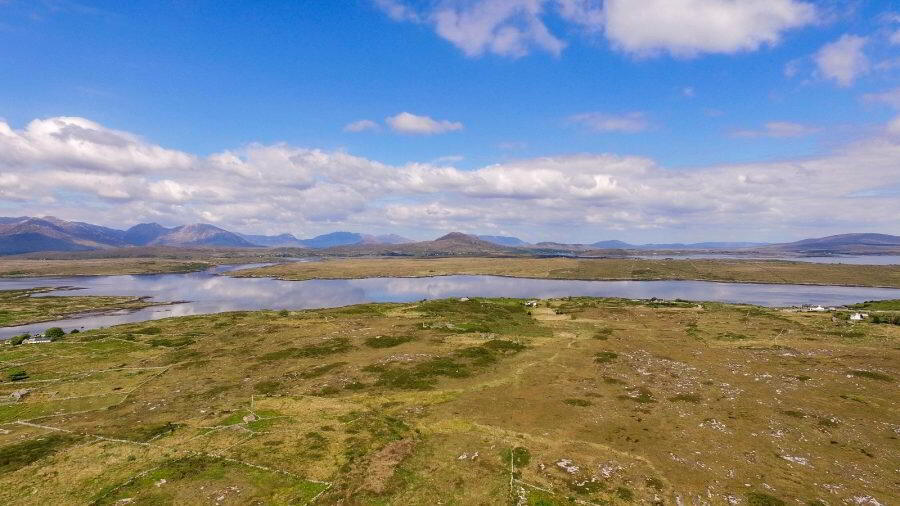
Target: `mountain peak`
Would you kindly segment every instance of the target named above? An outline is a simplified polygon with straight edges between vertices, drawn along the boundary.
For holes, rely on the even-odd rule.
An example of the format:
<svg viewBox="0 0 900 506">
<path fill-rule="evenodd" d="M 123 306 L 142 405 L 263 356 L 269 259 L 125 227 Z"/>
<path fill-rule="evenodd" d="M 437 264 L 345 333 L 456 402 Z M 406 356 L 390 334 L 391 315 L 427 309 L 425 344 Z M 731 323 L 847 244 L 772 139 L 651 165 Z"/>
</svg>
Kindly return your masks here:
<svg viewBox="0 0 900 506">
<path fill-rule="evenodd" d="M 460 232 L 452 232 L 447 234 L 436 239 L 436 241 L 455 240 L 464 240 L 469 241 L 474 240 L 478 240 L 478 238 L 472 235 L 465 234 Z"/>
</svg>

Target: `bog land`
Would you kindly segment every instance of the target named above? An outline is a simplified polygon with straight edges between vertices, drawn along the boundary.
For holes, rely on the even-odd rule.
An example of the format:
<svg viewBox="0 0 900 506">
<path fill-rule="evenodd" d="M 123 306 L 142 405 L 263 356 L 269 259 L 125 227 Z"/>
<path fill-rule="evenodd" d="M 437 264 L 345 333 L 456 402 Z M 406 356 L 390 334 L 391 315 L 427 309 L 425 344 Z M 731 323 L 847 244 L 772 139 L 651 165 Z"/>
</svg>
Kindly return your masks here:
<svg viewBox="0 0 900 506">
<path fill-rule="evenodd" d="M 248 277 L 272 277 L 287 280 L 330 279 L 346 279 L 376 277 L 418 277 L 448 275 L 493 275 L 537 278 L 593 280 L 702 280 L 707 281 L 892 287 L 900 289 L 900 266 L 821 264 L 799 262 L 751 260 L 671 260 L 540 258 L 465 258 L 402 259 L 382 258 L 352 259 L 331 259 L 318 262 L 283 263 L 271 266 L 237 271 L 230 275 Z"/>
<path fill-rule="evenodd" d="M 895 504 L 897 491 L 900 325 L 845 321 L 844 316 L 712 303 L 659 302 L 590 298 L 553 299 L 526 308 L 522 300 L 471 298 L 403 304 L 372 304 L 320 310 L 243 312 L 173 318 L 84 332 L 50 343 L 1 347 L 0 502 L 8 504 L 310 504 L 701 504 Z M 895 305 L 882 303 L 877 310 L 890 312 Z"/>
</svg>

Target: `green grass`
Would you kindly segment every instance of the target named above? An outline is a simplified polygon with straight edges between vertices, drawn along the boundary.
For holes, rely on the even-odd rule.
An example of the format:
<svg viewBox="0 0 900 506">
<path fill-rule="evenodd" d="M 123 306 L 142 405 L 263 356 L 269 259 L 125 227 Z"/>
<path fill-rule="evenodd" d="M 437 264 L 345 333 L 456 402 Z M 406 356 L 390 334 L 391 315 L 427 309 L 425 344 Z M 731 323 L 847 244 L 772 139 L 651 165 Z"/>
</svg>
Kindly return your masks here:
<svg viewBox="0 0 900 506">
<path fill-rule="evenodd" d="M 639 386 L 641 387 L 633 387 L 628 389 L 628 395 L 623 395 L 617 396 L 621 400 L 626 400 L 644 404 L 651 403 L 655 403 L 656 401 L 650 390 L 645 387 Z"/>
<path fill-rule="evenodd" d="M 364 369 L 378 374 L 378 378 L 374 385 L 394 389 L 421 390 L 430 389 L 435 386 L 439 377 L 461 378 L 472 375 L 465 365 L 448 357 L 436 357 L 409 367 L 370 366 Z"/>
<path fill-rule="evenodd" d="M 667 398 L 671 402 L 687 402 L 696 404 L 702 402 L 702 398 L 698 395 L 694 394 L 687 394 L 683 393 Z"/>
<path fill-rule="evenodd" d="M 155 347 L 165 347 L 174 348 L 187 346 L 193 344 L 195 341 L 189 338 L 184 337 L 184 338 L 175 339 L 157 338 L 151 339 L 146 342 Z"/>
<path fill-rule="evenodd" d="M 849 494 L 857 482 L 845 469 L 848 462 L 868 477 L 866 494 L 890 503 L 894 486 L 885 464 L 897 393 L 900 328 L 860 323 L 872 339 L 850 341 L 825 334 L 838 328 L 827 314 L 781 312 L 791 325 L 773 319 L 767 312 L 723 304 L 685 310 L 610 299 L 581 299 L 571 302 L 579 317 L 535 321 L 523 313 L 522 301 L 477 299 L 469 302 L 448 301 L 446 314 L 433 302 L 407 304 L 334 310 L 297 310 L 282 318 L 274 310 L 173 318 L 86 331 L 52 345 L 1 347 L 0 396 L 26 387 L 33 391 L 18 402 L 0 402 L 1 455 L 38 434 L 59 434 L 13 423 L 19 419 L 84 434 L 80 442 L 57 447 L 42 458 L 40 446 L 11 454 L 35 460 L 13 472 L 0 471 L 0 503 L 107 504 L 132 496 L 135 504 L 211 504 L 225 492 L 224 504 L 305 504 L 311 496 L 295 492 L 314 479 L 333 484 L 314 504 L 507 504 L 514 503 L 623 505 L 700 496 L 718 505 L 734 494 L 744 506 L 755 489 L 796 505 L 828 494 L 812 483 L 833 483 Z M 485 323 L 505 326 L 509 333 L 465 334 L 446 326 Z M 734 479 L 721 480 L 722 463 L 733 462 L 735 448 L 756 458 L 733 463 Z M 394 347 L 369 346 L 366 341 L 376 335 L 413 338 Z M 195 339 L 186 347 L 149 346 L 151 339 Z M 364 483 L 375 474 L 386 476 L 384 492 L 369 492 Z M 518 331 L 528 325 L 543 326 L 550 338 L 532 338 Z M 816 466 L 787 465 L 783 456 L 806 455 Z M 235 461 L 183 460 L 187 455 L 221 455 Z M 713 336 L 727 332 L 744 334 L 750 340 L 718 341 Z M 13 370 L 25 370 L 30 377 L 23 382 L 4 381 Z M 556 463 L 567 458 L 580 469 L 571 474 Z M 777 438 L 776 427 L 809 436 Z M 694 321 L 704 341 L 684 330 Z M 672 456 L 684 457 L 697 466 L 673 464 Z M 610 464 L 618 468 L 607 478 L 598 473 Z M 552 308 L 567 301 L 549 299 L 541 307 Z M 611 335 L 607 341 L 591 339 L 596 331 Z M 94 440 L 93 436 L 153 444 Z M 285 472 L 269 472 L 242 463 Z"/>
<path fill-rule="evenodd" d="M 266 395 L 271 395 L 277 392 L 281 388 L 281 383 L 277 381 L 271 380 L 266 380 L 254 384 L 254 391 L 259 394 Z"/>
<path fill-rule="evenodd" d="M 593 339 L 602 340 L 607 340 L 611 336 L 614 331 L 614 329 L 610 327 L 601 327 L 595 331 L 593 335 Z"/>
<path fill-rule="evenodd" d="M 52 290 L 52 288 L 41 287 L 31 289 L 19 290 L 0 290 L 0 326 L 8 326 L 55 320 L 74 314 L 92 311 L 145 307 L 152 304 L 143 301 L 137 297 L 103 296 L 48 296 L 32 297 Z"/>
<path fill-rule="evenodd" d="M 549 336 L 550 332 L 531 317 L 520 299 L 474 299 L 467 302 L 460 302 L 456 299 L 429 300 L 418 305 L 417 310 L 423 312 L 436 323 L 440 322 L 453 324 L 446 330 L 454 332 L 476 332 L 500 334 L 511 334 L 525 336 Z"/>
<path fill-rule="evenodd" d="M 781 411 L 781 413 L 787 416 L 795 418 L 802 419 L 806 418 L 808 415 L 802 411 L 798 410 L 785 410 Z"/>
<path fill-rule="evenodd" d="M 869 301 L 861 303 L 847 306 L 852 309 L 880 311 L 900 311 L 900 299 L 891 299 L 887 300 Z"/>
<path fill-rule="evenodd" d="M 243 465 L 225 460 L 208 457 L 193 456 L 166 461 L 156 468 L 118 487 L 109 487 L 99 493 L 92 504 L 97 505 L 116 504 L 120 499 L 131 498 L 138 504 L 170 504 L 198 500 L 199 486 L 205 483 L 226 480 L 236 484 L 237 503 L 257 503 L 259 498 L 267 497 L 266 504 L 304 504 L 325 489 L 326 485 L 296 478 L 292 476 Z"/>
<path fill-rule="evenodd" d="M 147 442 L 174 433 L 182 424 L 167 422 L 162 424 L 144 425 L 137 426 L 116 434 L 115 438 L 130 440 L 130 441 Z"/>
<path fill-rule="evenodd" d="M 602 364 L 610 363 L 611 362 L 618 358 L 618 354 L 613 352 L 607 351 L 603 351 L 595 354 L 594 358 L 594 362 Z"/>
<path fill-rule="evenodd" d="M 849 374 L 853 376 L 887 382 L 891 382 L 895 379 L 890 376 L 876 371 L 860 370 L 851 370 Z"/>
<path fill-rule="evenodd" d="M 515 467 L 520 468 L 528 465 L 531 461 L 531 455 L 528 449 L 523 447 L 515 447 L 510 449 L 508 448 L 501 452 L 501 457 L 503 462 L 506 463 L 511 461 Z"/>
<path fill-rule="evenodd" d="M 334 354 L 343 353 L 353 349 L 348 338 L 340 337 L 326 340 L 320 343 L 305 346 L 300 348 L 292 347 L 264 354 L 259 359 L 263 361 L 274 361 L 295 358 L 309 358 L 322 357 Z"/>
<path fill-rule="evenodd" d="M 55 453 L 61 449 L 74 443 L 80 439 L 76 436 L 57 434 L 52 434 L 48 436 L 42 436 L 18 443 L 0 447 L 0 473 L 9 473 L 27 466 Z"/>
<path fill-rule="evenodd" d="M 372 348 L 388 348 L 397 346 L 413 340 L 415 338 L 408 336 L 378 336 L 367 338 L 364 342 L 364 344 Z"/>
<path fill-rule="evenodd" d="M 748 340 L 752 338 L 744 334 L 737 333 L 731 332 L 724 332 L 716 335 L 717 340 L 729 341 L 733 341 Z"/>
<path fill-rule="evenodd" d="M 324 364 L 311 367 L 297 374 L 299 377 L 305 379 L 310 379 L 323 376 L 329 372 L 342 368 L 348 362 L 336 362 L 328 364 Z"/>
</svg>

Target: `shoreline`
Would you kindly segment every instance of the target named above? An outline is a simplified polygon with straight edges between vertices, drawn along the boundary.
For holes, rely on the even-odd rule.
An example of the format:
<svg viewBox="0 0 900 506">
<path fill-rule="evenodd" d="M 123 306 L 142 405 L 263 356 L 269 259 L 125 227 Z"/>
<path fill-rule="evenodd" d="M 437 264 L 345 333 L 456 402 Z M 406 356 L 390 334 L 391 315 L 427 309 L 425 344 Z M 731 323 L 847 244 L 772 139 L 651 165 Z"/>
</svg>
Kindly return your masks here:
<svg viewBox="0 0 900 506">
<path fill-rule="evenodd" d="M 644 281 L 652 282 L 665 281 L 683 281 L 706 282 L 728 284 L 746 284 L 804 286 L 892 289 L 900 291 L 900 286 L 827 283 L 804 283 L 784 282 L 723 280 L 694 278 L 595 278 L 520 276 L 504 274 L 468 273 L 453 273 L 429 275 L 403 275 L 381 276 L 331 277 L 312 277 L 300 279 L 295 279 L 274 275 L 234 275 L 241 271 L 234 271 L 230 273 L 218 274 L 236 278 L 262 279 L 267 278 L 282 281 L 344 280 L 405 278 L 409 279 L 432 278 L 455 276 L 486 276 L 517 279 L 550 280 L 559 281 L 607 281 L 614 282 L 635 281 L 639 282 Z"/>
</svg>

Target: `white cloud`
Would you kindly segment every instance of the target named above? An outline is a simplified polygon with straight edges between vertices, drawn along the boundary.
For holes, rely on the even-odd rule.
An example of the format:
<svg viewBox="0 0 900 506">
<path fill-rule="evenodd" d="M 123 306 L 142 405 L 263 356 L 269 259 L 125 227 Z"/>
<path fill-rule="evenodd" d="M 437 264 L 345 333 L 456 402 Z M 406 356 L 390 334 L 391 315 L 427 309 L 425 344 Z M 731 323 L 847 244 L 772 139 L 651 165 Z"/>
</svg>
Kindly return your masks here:
<svg viewBox="0 0 900 506">
<path fill-rule="evenodd" d="M 376 6 L 388 15 L 392 19 L 396 21 L 406 21 L 419 22 L 420 19 L 417 13 L 411 8 L 399 0 L 374 0 Z"/>
<path fill-rule="evenodd" d="M 872 191 L 900 185 L 900 117 L 884 128 L 884 136 L 850 145 L 833 153 L 807 159 L 671 170 L 648 158 L 607 154 L 586 154 L 518 160 L 467 170 L 424 162 L 393 166 L 344 153 L 294 147 L 286 144 L 248 146 L 201 157 L 159 146 L 81 118 L 49 118 L 17 130 L 0 121 L 0 204 L 10 215 L 52 215 L 115 226 L 153 220 L 168 224 L 208 221 L 243 232 L 326 231 L 341 228 L 404 232 L 422 236 L 438 230 L 505 230 L 543 237 L 614 230 L 686 229 L 754 234 L 763 229 L 817 229 L 829 233 L 849 230 L 861 223 L 896 233 L 900 200 Z M 77 146 L 61 145 L 40 135 L 35 125 L 82 125 Z M 780 135 L 798 131 L 785 125 L 765 128 Z M 123 171 L 115 166 L 124 160 L 131 168 Z"/>
<path fill-rule="evenodd" d="M 389 117 L 385 119 L 386 123 L 396 132 L 407 134 L 414 134 L 427 135 L 445 133 L 464 129 L 462 123 L 443 120 L 436 120 L 426 116 L 421 116 L 406 112 L 402 112 L 394 116 Z"/>
<path fill-rule="evenodd" d="M 869 103 L 881 103 L 886 104 L 896 109 L 900 109 L 900 87 L 878 93 L 869 93 L 862 95 L 862 101 Z"/>
<path fill-rule="evenodd" d="M 734 135 L 738 137 L 744 137 L 753 138 L 762 137 L 783 138 L 802 137 L 817 133 L 821 130 L 820 128 L 797 123 L 780 121 L 767 122 L 761 130 L 738 130 Z"/>
<path fill-rule="evenodd" d="M 363 119 L 348 124 L 342 129 L 346 132 L 356 133 L 366 131 L 376 131 L 380 129 L 379 124 L 373 121 Z"/>
<path fill-rule="evenodd" d="M 695 89 L 692 87 L 684 87 L 682 90 L 682 95 L 688 98 L 694 98 L 696 95 Z"/>
<path fill-rule="evenodd" d="M 822 47 L 814 58 L 820 72 L 827 78 L 835 80 L 840 86 L 849 87 L 857 77 L 868 71 L 870 64 L 863 51 L 867 41 L 865 37 L 846 34 L 839 39 Z"/>
<path fill-rule="evenodd" d="M 755 50 L 764 44 L 773 45 L 778 43 L 784 31 L 808 25 L 817 19 L 816 9 L 811 3 L 789 0 L 607 0 L 605 4 L 606 24 L 606 36 L 618 47 L 628 52 L 643 55 L 666 51 L 677 56 L 691 56 L 701 53 L 732 53 Z"/>
<path fill-rule="evenodd" d="M 565 46 L 564 42 L 552 35 L 540 17 L 544 2 L 537 0 L 481 0 L 474 2 L 442 2 L 431 15 L 436 32 L 442 37 L 456 45 L 468 56 L 478 56 L 486 52 L 491 52 L 499 55 L 519 57 L 525 55 L 532 44 L 554 54 L 559 54 Z"/>
<path fill-rule="evenodd" d="M 900 29 L 897 29 L 890 35 L 888 41 L 889 39 L 890 44 L 895 45 L 900 45 Z"/>
<path fill-rule="evenodd" d="M 596 112 L 589 112 L 569 116 L 568 122 L 580 125 L 590 130 L 598 132 L 607 132 L 636 133 L 646 130 L 649 126 L 648 122 L 644 114 L 640 112 L 635 112 L 619 115 Z"/>
<path fill-rule="evenodd" d="M 434 165 L 451 164 L 457 163 L 465 159 L 465 157 L 461 155 L 447 155 L 432 159 L 429 163 Z"/>
<path fill-rule="evenodd" d="M 447 0 L 419 3 L 402 0 L 374 0 L 375 4 L 392 19 L 430 25 L 439 36 L 452 43 L 469 56 L 478 56 L 489 53 L 519 58 L 535 48 L 557 55 L 566 47 L 567 42 L 551 32 L 546 19 L 552 16 L 588 33 L 603 33 L 614 46 L 632 54 L 645 55 L 667 52 L 677 56 L 691 56 L 702 53 L 730 53 L 757 50 L 761 45 L 776 45 L 785 31 L 807 25 L 816 21 L 819 15 L 812 3 L 799 0 L 625 0 L 580 0 Z"/>
<path fill-rule="evenodd" d="M 900 116 L 897 116 L 889 122 L 886 128 L 887 132 L 891 135 L 895 136 L 900 137 Z"/>
<path fill-rule="evenodd" d="M 105 128 L 95 122 L 75 117 L 57 117 L 41 120 L 34 120 L 27 125 L 24 131 L 16 132 L 4 123 L 0 124 L 0 162 L 26 164 L 37 159 L 55 166 L 67 166 L 76 165 L 84 168 L 108 172 L 129 173 L 139 173 L 171 166 L 185 168 L 191 164 L 193 156 L 146 143 L 136 136 L 128 133 Z"/>
</svg>

